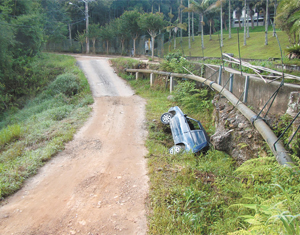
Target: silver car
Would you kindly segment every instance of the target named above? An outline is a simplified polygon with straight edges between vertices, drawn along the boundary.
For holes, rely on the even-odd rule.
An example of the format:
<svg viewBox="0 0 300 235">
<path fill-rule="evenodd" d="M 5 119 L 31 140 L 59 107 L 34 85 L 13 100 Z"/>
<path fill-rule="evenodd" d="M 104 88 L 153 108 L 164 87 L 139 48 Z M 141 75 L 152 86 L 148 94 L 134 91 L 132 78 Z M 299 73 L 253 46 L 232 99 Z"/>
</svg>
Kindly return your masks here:
<svg viewBox="0 0 300 235">
<path fill-rule="evenodd" d="M 183 151 L 187 152 L 191 151 L 195 153 L 208 148 L 209 146 L 209 140 L 206 132 L 203 127 L 199 121 L 189 117 L 183 113 L 179 107 L 176 106 L 169 109 L 167 113 L 162 114 L 161 119 L 161 123 L 168 125 L 169 123 L 171 130 L 172 134 L 175 145 L 169 149 L 169 154 L 175 154 L 179 153 Z"/>
</svg>

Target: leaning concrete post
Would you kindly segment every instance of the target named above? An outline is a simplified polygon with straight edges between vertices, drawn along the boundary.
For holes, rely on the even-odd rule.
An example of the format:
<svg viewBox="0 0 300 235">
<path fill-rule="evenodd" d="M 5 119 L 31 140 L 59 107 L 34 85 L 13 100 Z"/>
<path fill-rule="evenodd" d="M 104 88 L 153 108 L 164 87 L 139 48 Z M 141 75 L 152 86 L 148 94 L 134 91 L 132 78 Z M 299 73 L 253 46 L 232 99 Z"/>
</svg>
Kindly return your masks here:
<svg viewBox="0 0 300 235">
<path fill-rule="evenodd" d="M 220 65 L 219 71 L 218 84 L 221 85 L 222 79 L 222 65 Z"/>
<path fill-rule="evenodd" d="M 230 77 L 229 86 L 229 90 L 232 94 L 233 88 L 233 74 L 230 73 Z"/>
<path fill-rule="evenodd" d="M 139 72 L 136 72 L 136 80 L 138 80 L 139 74 Z"/>
<path fill-rule="evenodd" d="M 171 94 L 174 88 L 173 78 L 174 77 L 170 76 L 170 92 Z"/>
<path fill-rule="evenodd" d="M 152 72 L 150 75 L 150 86 L 153 86 L 154 80 L 154 74 Z"/>
<path fill-rule="evenodd" d="M 246 76 L 245 81 L 244 95 L 243 100 L 244 103 L 247 103 L 248 90 L 249 86 L 249 76 Z"/>
</svg>

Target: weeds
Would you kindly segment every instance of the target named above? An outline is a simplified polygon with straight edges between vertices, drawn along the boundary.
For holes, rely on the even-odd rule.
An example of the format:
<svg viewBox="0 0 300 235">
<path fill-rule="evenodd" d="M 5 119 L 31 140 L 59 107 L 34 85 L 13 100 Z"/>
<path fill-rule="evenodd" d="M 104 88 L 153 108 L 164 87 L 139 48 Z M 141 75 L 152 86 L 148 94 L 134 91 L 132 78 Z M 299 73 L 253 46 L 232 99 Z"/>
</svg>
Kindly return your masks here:
<svg viewBox="0 0 300 235">
<path fill-rule="evenodd" d="M 32 99 L 23 100 L 24 108 L 20 109 L 15 108 L 7 111 L 0 119 L 0 160 L 0 199 L 11 194 L 20 188 L 25 179 L 36 173 L 41 166 L 58 152 L 64 149 L 64 143 L 71 140 L 75 132 L 84 122 L 88 116 L 91 109 L 88 105 L 93 103 L 93 99 L 87 82 L 83 74 L 75 65 L 75 61 L 72 57 L 53 55 L 44 55 L 40 61 L 43 65 L 40 72 L 36 67 L 37 74 L 43 73 L 47 78 L 48 83 L 44 82 L 43 89 L 35 90 L 36 97 Z M 62 71 L 60 66 L 64 66 L 64 73 L 53 79 L 52 75 L 45 72 L 53 73 L 53 70 Z M 58 74 L 54 73 L 55 77 Z"/>
<path fill-rule="evenodd" d="M 149 135 L 146 144 L 148 151 L 147 157 L 148 161 L 148 169 L 150 180 L 150 189 L 148 206 L 149 210 L 148 222 L 149 226 L 149 234 L 299 234 L 300 189 L 299 178 L 300 170 L 298 166 L 292 169 L 278 165 L 277 161 L 272 155 L 249 160 L 239 167 L 235 163 L 234 159 L 222 152 L 211 149 L 205 154 L 197 156 L 189 153 L 178 155 L 168 155 L 168 148 L 173 145 L 170 130 L 159 122 L 160 115 L 168 110 L 170 106 L 178 105 L 191 116 L 204 122 L 206 129 L 213 126 L 211 115 L 212 108 L 204 105 L 211 100 L 210 94 L 196 88 L 194 83 L 180 82 L 175 91 L 173 100 L 168 100 L 169 93 L 165 89 L 150 87 L 149 80 L 128 81 L 140 95 L 147 99 L 147 121 Z M 247 147 L 244 143 L 240 143 L 242 147 Z M 213 134 L 213 129 L 209 132 Z"/>
</svg>

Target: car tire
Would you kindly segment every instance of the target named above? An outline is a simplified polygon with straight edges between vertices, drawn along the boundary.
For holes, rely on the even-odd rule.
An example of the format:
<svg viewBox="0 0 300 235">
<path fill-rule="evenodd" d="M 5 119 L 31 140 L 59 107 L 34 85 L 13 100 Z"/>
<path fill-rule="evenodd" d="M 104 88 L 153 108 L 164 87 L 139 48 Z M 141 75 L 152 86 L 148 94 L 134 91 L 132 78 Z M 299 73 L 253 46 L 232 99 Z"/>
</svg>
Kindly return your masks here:
<svg viewBox="0 0 300 235">
<path fill-rule="evenodd" d="M 161 115 L 161 122 L 166 125 L 168 125 L 169 124 L 171 119 L 173 116 L 171 113 L 165 113 Z"/>
<path fill-rule="evenodd" d="M 169 153 L 173 155 L 181 153 L 183 151 L 183 147 L 179 145 L 176 145 L 174 146 L 169 149 Z"/>
</svg>

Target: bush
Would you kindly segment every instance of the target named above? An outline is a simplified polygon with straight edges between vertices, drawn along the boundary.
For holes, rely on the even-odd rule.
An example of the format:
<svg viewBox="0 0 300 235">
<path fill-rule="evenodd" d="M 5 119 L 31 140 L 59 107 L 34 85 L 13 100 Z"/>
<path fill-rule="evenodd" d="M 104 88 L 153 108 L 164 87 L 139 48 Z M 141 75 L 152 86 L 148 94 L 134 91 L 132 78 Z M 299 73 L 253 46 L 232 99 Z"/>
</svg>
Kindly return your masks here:
<svg viewBox="0 0 300 235">
<path fill-rule="evenodd" d="M 195 69 L 193 64 L 191 63 L 184 57 L 179 53 L 170 53 L 164 58 L 167 59 L 163 62 L 162 63 L 160 67 L 161 70 L 169 72 L 186 74 L 190 72 L 194 72 Z"/>
<path fill-rule="evenodd" d="M 170 53 L 165 56 L 165 58 L 169 63 L 172 59 L 176 59 L 177 61 L 178 62 L 179 62 L 181 57 L 184 57 L 182 53 L 178 50 L 176 52 Z"/>
<path fill-rule="evenodd" d="M 66 73 L 61 75 L 60 75 L 49 85 L 48 90 L 47 90 L 49 94 L 54 95 L 61 93 L 67 96 L 68 97 L 70 97 L 78 93 L 79 92 L 80 84 L 79 86 L 80 81 L 79 80 L 74 74 L 70 73 Z"/>
<path fill-rule="evenodd" d="M 288 52 L 288 58 L 291 59 L 300 59 L 300 44 L 296 44 L 290 47 L 288 47 L 284 50 Z"/>
<path fill-rule="evenodd" d="M 8 126 L 6 128 L 1 130 L 0 133 L 0 148 L 6 144 L 10 142 L 19 137 L 20 137 L 21 133 L 21 129 L 20 125 L 16 125 L 18 124 L 14 125 Z"/>
</svg>

